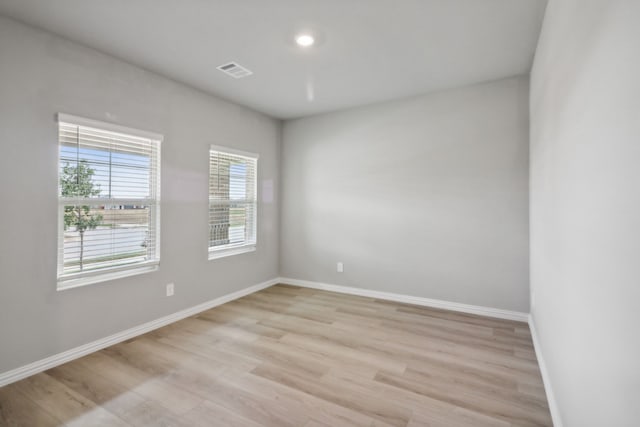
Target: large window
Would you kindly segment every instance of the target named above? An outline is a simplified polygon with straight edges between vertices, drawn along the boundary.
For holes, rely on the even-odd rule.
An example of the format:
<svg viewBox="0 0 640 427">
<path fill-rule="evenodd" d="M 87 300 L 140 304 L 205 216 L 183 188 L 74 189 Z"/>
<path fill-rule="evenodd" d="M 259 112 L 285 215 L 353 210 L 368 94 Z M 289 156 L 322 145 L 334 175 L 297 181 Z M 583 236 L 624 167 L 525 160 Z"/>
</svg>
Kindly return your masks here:
<svg viewBox="0 0 640 427">
<path fill-rule="evenodd" d="M 160 143 L 163 138 L 159 135 L 67 115 L 59 114 L 59 227 L 58 288 L 63 289 L 157 269 L 159 258 Z"/>
<path fill-rule="evenodd" d="M 209 259 L 255 250 L 256 239 L 257 197 L 256 193 L 257 167 L 258 155 L 222 147 L 212 146 L 210 152 L 209 205 Z"/>
</svg>

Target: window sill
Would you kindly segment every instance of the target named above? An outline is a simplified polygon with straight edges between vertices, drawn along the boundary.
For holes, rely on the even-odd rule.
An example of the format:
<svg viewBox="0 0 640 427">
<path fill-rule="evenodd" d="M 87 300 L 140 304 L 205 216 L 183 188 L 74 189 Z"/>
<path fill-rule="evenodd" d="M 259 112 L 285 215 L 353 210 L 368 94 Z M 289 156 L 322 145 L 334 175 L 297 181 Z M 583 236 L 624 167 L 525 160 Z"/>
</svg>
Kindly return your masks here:
<svg viewBox="0 0 640 427">
<path fill-rule="evenodd" d="M 254 252 L 256 249 L 255 243 L 251 245 L 248 245 L 231 248 L 221 249 L 209 249 L 209 254 L 208 259 L 210 260 L 217 259 L 249 252 Z"/>
<path fill-rule="evenodd" d="M 119 271 L 107 272 L 101 274 L 99 273 L 95 275 L 75 278 L 59 278 L 57 284 L 57 290 L 62 291 L 75 288 L 98 283 L 127 277 L 157 271 L 159 267 L 157 263 L 152 265 L 138 266 Z"/>
</svg>

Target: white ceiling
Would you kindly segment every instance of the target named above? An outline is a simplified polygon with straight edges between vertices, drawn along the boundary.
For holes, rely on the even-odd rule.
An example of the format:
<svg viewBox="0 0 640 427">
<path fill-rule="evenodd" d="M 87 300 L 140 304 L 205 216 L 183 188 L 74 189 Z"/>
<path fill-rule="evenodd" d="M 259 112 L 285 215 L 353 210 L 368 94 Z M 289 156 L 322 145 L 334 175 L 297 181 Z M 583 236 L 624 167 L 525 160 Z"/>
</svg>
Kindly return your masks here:
<svg viewBox="0 0 640 427">
<path fill-rule="evenodd" d="M 529 72 L 547 0 L 0 0 L 0 13 L 82 43 L 140 66 L 278 118 L 292 118 L 511 76 Z M 235 60 L 255 73 L 251 77 L 236 80 L 216 70 L 216 66 Z M 312 48 L 302 49 L 295 46 L 292 36 L 303 29 L 313 31 L 320 42 Z"/>
</svg>

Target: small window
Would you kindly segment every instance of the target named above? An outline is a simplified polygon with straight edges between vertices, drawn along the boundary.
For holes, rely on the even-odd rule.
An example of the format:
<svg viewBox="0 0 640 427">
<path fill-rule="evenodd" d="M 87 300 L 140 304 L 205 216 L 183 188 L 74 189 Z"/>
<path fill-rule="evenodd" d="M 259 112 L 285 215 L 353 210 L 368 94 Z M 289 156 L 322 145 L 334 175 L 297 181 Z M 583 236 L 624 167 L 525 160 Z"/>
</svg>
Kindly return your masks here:
<svg viewBox="0 0 640 427">
<path fill-rule="evenodd" d="M 162 136 L 142 131 L 67 115 L 59 114 L 59 220 L 58 289 L 64 289 L 149 271 L 156 270 L 159 263 L 160 199 L 160 145 Z"/>
<path fill-rule="evenodd" d="M 210 152 L 209 203 L 209 259 L 255 250 L 256 240 L 257 200 L 257 165 L 258 155 L 222 147 L 212 146 Z"/>
</svg>

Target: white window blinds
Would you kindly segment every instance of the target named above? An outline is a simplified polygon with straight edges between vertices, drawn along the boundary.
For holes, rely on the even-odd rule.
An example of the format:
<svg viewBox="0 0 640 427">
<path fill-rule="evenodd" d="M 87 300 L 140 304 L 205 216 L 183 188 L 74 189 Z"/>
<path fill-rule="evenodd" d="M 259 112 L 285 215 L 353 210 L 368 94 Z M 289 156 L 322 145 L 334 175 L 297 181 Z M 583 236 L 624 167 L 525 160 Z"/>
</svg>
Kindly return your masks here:
<svg viewBox="0 0 640 427">
<path fill-rule="evenodd" d="M 217 146 L 212 146 L 210 150 L 209 209 L 209 249 L 210 259 L 229 254 L 255 249 L 256 239 L 257 199 L 257 155 Z"/>
<path fill-rule="evenodd" d="M 159 240 L 160 148 L 161 136 L 80 118 L 59 114 L 59 203 L 60 229 L 58 263 L 58 277 L 59 289 L 100 279 L 105 274 L 118 273 L 143 267 L 155 267 L 159 261 Z"/>
</svg>

